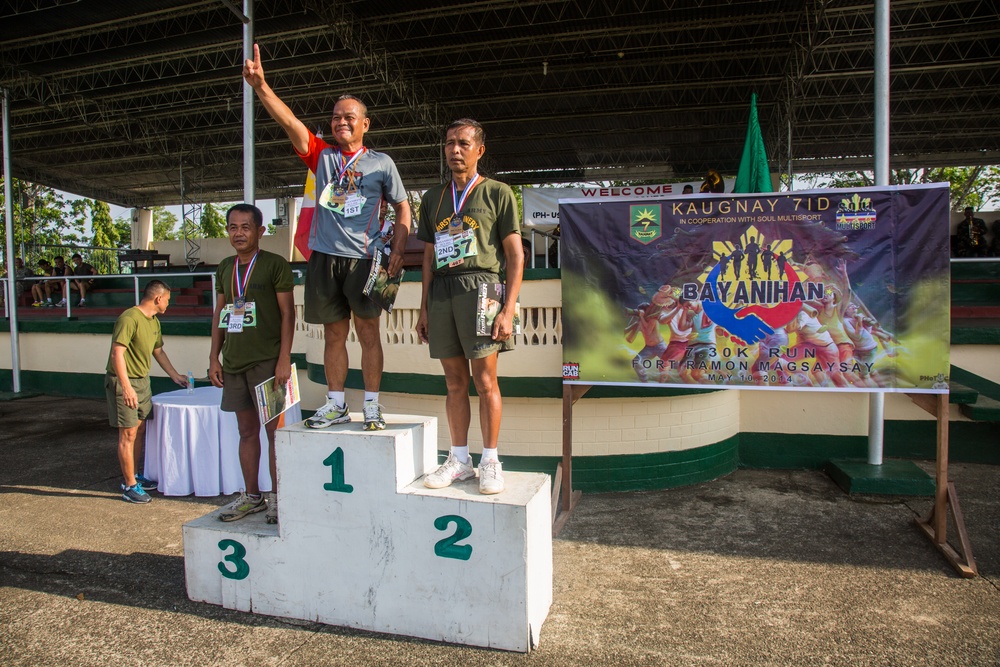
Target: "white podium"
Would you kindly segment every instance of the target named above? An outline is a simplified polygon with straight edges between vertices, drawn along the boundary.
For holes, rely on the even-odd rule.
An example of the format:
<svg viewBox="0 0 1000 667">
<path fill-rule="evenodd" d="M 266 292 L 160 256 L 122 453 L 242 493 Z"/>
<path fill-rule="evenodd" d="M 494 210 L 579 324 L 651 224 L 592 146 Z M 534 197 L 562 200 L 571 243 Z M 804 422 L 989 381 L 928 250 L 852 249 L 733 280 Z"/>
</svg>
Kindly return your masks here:
<svg viewBox="0 0 1000 667">
<path fill-rule="evenodd" d="M 547 474 L 505 472 L 506 491 L 498 495 L 480 496 L 475 478 L 438 491 L 424 488 L 420 477 L 436 467 L 437 422 L 434 418 L 398 415 L 386 416 L 387 430 L 366 433 L 358 422 L 313 431 L 300 423 L 278 431 L 276 447 L 278 471 L 279 525 L 267 525 L 262 512 L 230 524 L 219 521 L 218 510 L 183 526 L 187 590 L 189 598 L 240 610 L 476 646 L 526 652 L 538 644 L 539 632 L 552 602 L 551 494 Z"/>
</svg>

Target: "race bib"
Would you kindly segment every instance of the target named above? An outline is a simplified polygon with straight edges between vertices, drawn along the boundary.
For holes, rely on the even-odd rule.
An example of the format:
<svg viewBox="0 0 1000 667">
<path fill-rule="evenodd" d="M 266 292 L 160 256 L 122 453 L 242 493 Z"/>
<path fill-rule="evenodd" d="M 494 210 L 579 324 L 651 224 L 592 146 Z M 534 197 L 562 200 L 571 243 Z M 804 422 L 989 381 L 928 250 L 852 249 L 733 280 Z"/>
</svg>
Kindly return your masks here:
<svg viewBox="0 0 1000 667">
<path fill-rule="evenodd" d="M 354 193 L 346 196 L 346 199 L 343 206 L 343 217 L 352 217 L 360 214 L 367 199 L 358 193 Z"/>
<path fill-rule="evenodd" d="M 235 309 L 233 304 L 226 304 L 220 314 L 219 327 L 226 329 L 228 333 L 241 333 L 244 327 L 256 327 L 256 311 L 255 302 L 249 301 L 244 304 L 243 313 L 239 314 Z"/>
<path fill-rule="evenodd" d="M 440 232 L 435 235 L 435 252 L 437 269 L 447 265 L 461 264 L 465 258 L 475 256 L 478 252 L 475 230 L 469 229 L 455 234 L 450 234 L 446 232 Z"/>
</svg>

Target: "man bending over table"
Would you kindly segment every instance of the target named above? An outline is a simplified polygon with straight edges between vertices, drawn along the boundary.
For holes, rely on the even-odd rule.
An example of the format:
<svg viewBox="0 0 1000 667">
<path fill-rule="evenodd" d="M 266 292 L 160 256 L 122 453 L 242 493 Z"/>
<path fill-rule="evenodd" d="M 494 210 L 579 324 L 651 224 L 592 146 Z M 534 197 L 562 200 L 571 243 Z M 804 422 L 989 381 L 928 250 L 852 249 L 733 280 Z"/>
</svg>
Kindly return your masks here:
<svg viewBox="0 0 1000 667">
<path fill-rule="evenodd" d="M 152 357 L 176 384 L 186 387 L 186 378 L 176 371 L 164 351 L 160 323 L 156 316 L 165 313 L 170 301 L 170 288 L 160 280 L 151 280 L 145 287 L 139 304 L 123 312 L 115 323 L 105 383 L 110 425 L 119 429 L 118 446 L 118 457 L 124 479 L 122 499 L 133 503 L 147 503 L 152 500 L 147 491 L 156 489 L 157 483 L 136 472 L 143 450 L 145 422 L 152 412 L 152 397 L 149 372 Z"/>
</svg>

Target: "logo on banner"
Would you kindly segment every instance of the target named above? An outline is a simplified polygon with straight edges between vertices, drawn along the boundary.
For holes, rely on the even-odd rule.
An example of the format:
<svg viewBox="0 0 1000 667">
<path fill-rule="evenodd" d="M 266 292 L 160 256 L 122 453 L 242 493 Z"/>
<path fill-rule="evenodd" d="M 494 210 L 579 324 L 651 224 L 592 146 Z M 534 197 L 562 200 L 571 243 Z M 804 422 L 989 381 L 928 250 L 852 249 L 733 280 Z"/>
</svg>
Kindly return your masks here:
<svg viewBox="0 0 1000 667">
<path fill-rule="evenodd" d="M 643 244 L 648 244 L 660 238 L 662 232 L 661 217 L 661 204 L 650 204 L 646 205 L 630 205 L 630 232 L 632 237 Z"/>
<path fill-rule="evenodd" d="M 850 198 L 841 199 L 836 212 L 836 222 L 838 230 L 870 230 L 875 228 L 876 218 L 876 211 L 870 198 L 862 198 L 856 193 Z"/>
<path fill-rule="evenodd" d="M 825 284 L 808 280 L 806 275 L 800 273 L 791 260 L 793 245 L 792 240 L 767 238 L 751 225 L 736 242 L 713 242 L 713 249 L 716 263 L 705 270 L 698 282 L 684 283 L 681 296 L 687 301 L 700 301 L 706 315 L 733 338 L 747 345 L 758 342 L 791 322 L 799 314 L 804 301 L 822 299 Z"/>
</svg>

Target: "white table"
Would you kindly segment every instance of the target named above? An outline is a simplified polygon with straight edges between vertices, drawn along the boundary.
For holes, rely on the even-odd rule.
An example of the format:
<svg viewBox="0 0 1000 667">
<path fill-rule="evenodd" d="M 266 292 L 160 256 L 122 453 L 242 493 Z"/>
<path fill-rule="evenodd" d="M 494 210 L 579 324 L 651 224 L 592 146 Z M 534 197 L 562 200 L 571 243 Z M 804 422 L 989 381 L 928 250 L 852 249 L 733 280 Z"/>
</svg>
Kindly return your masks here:
<svg viewBox="0 0 1000 667">
<path fill-rule="evenodd" d="M 144 475 L 158 482 L 159 493 L 172 496 L 190 495 L 207 496 L 228 495 L 245 488 L 239 460 L 239 434 L 235 413 L 220 411 L 222 389 L 210 386 L 197 388 L 190 394 L 184 389 L 160 394 L 153 397 L 153 413 L 146 425 Z M 268 466 L 269 443 L 262 427 L 261 432 L 261 461 L 258 483 L 261 491 L 271 491 L 272 487 Z M 286 425 L 301 421 L 301 406 L 297 403 L 283 415 Z"/>
</svg>

